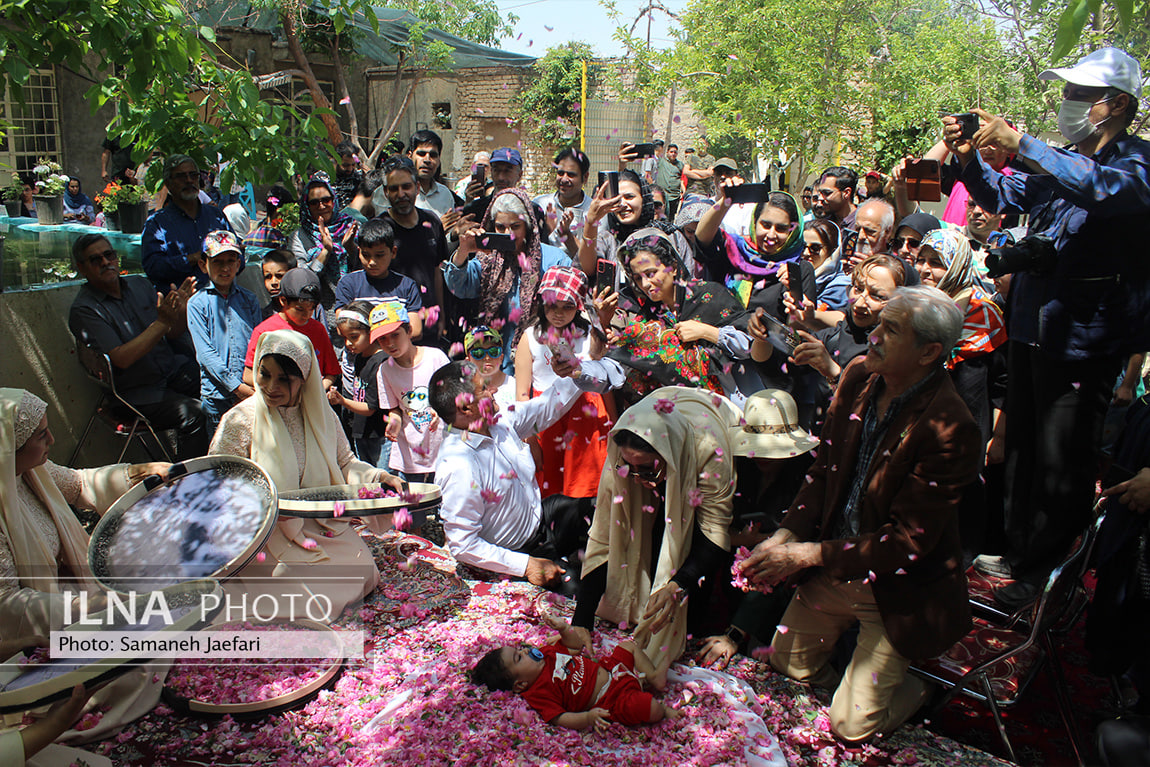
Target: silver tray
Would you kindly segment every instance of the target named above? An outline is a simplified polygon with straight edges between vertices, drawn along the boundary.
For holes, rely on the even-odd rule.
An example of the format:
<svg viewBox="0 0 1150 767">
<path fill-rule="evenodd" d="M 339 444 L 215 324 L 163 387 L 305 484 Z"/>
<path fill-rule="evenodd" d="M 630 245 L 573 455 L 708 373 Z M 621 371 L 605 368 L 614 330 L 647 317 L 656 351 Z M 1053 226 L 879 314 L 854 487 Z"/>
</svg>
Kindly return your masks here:
<svg viewBox="0 0 1150 767">
<path fill-rule="evenodd" d="M 418 527 L 441 503 L 441 492 L 439 486 L 432 483 L 403 483 L 407 497 L 373 498 L 360 499 L 359 492 L 361 488 L 377 490 L 383 487 L 379 482 L 360 485 L 337 485 L 290 491 L 279 494 L 279 512 L 285 516 L 308 518 L 332 518 L 336 516 L 336 503 L 342 503 L 342 513 L 337 516 L 361 517 L 391 514 L 405 507 L 412 516 L 414 525 Z"/>
<path fill-rule="evenodd" d="M 276 523 L 278 506 L 276 488 L 267 473 L 253 461 L 233 456 L 207 456 L 172 465 L 167 482 L 153 475 L 131 489 L 110 508 L 94 529 L 88 549 L 88 564 L 97 581 L 108 589 L 118 591 L 151 591 L 185 581 L 206 578 L 226 580 L 248 563 L 264 545 Z"/>
</svg>

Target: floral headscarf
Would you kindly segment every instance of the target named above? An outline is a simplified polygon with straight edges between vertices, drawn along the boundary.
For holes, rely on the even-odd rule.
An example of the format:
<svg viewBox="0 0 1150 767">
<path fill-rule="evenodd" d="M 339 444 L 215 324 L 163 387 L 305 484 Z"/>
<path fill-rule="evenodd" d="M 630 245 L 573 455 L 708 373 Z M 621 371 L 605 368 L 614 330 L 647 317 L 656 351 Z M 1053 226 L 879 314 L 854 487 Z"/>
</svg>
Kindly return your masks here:
<svg viewBox="0 0 1150 767">
<path fill-rule="evenodd" d="M 309 182 L 299 203 L 300 211 L 300 228 L 310 236 L 314 244 L 307 252 L 308 260 L 313 262 L 322 248 L 319 221 L 307 202 L 308 195 L 311 189 L 324 187 L 331 195 L 333 200 L 332 218 L 326 223 L 333 245 L 333 253 L 329 255 L 323 270 L 330 282 L 334 283 L 347 272 L 348 266 L 347 254 L 343 244 L 343 239 L 349 228 L 355 225 L 355 220 L 344 212 L 326 173 L 321 171 L 314 174 Z"/>
<path fill-rule="evenodd" d="M 480 323 L 490 325 L 497 319 L 507 319 L 500 316 L 517 277 L 519 278 L 519 305 L 525 312 L 532 307 L 535 299 L 542 269 L 542 253 L 539 229 L 530 198 L 524 190 L 519 188 L 508 188 L 494 194 L 482 223 L 484 231 L 494 231 L 495 208 L 499 200 L 505 195 L 512 195 L 521 203 L 524 213 L 522 217 L 526 227 L 526 246 L 522 254 L 493 251 L 479 251 L 477 257 L 482 267 L 480 282 Z M 517 343 L 523 327 L 520 323 L 513 343 Z"/>
<path fill-rule="evenodd" d="M 762 287 L 764 280 L 775 277 L 783 264 L 799 261 L 804 249 L 803 227 L 801 216 L 796 220 L 790 233 L 778 251 L 769 255 L 762 252 L 756 247 L 754 236 L 757 220 L 769 202 L 762 202 L 755 206 L 747 231 L 740 235 L 724 237 L 725 251 L 732 270 L 726 277 L 725 283 L 744 305 L 748 304 L 751 294 Z M 790 193 L 777 192 L 773 194 L 784 194 L 791 199 L 796 211 L 801 210 Z"/>
<path fill-rule="evenodd" d="M 973 256 L 968 239 L 959 230 L 949 229 L 937 229 L 928 233 L 923 240 L 920 248 L 928 248 L 937 253 L 947 270 L 937 287 L 949 296 L 958 299 L 961 292 L 975 286 L 975 268 Z"/>
</svg>

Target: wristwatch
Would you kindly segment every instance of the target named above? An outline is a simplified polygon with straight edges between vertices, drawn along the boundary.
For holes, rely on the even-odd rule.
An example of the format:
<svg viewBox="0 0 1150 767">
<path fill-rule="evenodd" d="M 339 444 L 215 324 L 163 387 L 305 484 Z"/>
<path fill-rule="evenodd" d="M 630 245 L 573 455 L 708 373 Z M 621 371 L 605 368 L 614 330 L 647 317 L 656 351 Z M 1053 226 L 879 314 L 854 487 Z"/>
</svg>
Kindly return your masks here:
<svg viewBox="0 0 1150 767">
<path fill-rule="evenodd" d="M 741 646 L 745 641 L 748 633 L 736 626 L 731 625 L 726 632 L 726 636 L 734 642 L 736 646 Z"/>
</svg>

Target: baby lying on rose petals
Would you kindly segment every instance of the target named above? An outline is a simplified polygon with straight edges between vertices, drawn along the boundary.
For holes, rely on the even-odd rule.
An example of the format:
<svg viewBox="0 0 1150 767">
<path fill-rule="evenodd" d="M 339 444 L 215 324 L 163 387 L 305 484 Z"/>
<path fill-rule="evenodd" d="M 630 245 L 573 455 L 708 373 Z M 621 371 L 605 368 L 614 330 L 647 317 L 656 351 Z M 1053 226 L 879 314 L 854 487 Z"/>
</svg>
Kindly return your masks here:
<svg viewBox="0 0 1150 767">
<path fill-rule="evenodd" d="M 680 711 L 655 699 L 649 692 L 644 692 L 637 669 L 659 693 L 666 687 L 665 673 L 656 678 L 652 661 L 631 641 L 623 641 L 606 657 L 597 662 L 579 652 L 589 645 L 586 632 L 571 626 L 561 619 L 548 616 L 546 622 L 561 633 L 547 647 L 537 648 L 527 645 L 502 647 L 488 652 L 470 673 L 473 684 L 482 684 L 493 690 L 513 691 L 521 696 L 549 723 L 580 730 L 590 727 L 602 730 L 611 720 L 628 726 L 659 722 L 664 718 L 677 719 L 682 715 Z"/>
</svg>

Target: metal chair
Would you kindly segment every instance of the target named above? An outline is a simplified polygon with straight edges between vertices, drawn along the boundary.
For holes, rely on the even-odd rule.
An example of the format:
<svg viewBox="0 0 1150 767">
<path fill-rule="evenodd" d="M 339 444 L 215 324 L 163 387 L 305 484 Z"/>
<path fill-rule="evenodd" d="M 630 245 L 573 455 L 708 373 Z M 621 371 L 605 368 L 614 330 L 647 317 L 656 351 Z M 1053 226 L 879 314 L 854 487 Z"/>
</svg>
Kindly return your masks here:
<svg viewBox="0 0 1150 767">
<path fill-rule="evenodd" d="M 1105 516 L 1103 511 L 1079 539 L 1071 553 L 1049 576 L 1024 625 L 1000 626 L 978 617 L 971 632 L 942 655 L 911 667 L 912 673 L 948 689 L 931 714 L 938 712 L 958 694 L 986 703 L 993 716 L 1000 736 L 1011 761 L 1017 761 L 1002 718 L 1001 709 L 1016 704 L 1044 664 L 1049 665 L 1060 715 L 1069 736 L 1079 764 L 1084 764 L 1080 740 L 1071 712 L 1066 682 L 1054 637 L 1067 625 L 1067 621 L 1081 614 L 1080 601 L 1077 597 L 1085 569 L 1100 527 Z"/>
<path fill-rule="evenodd" d="M 151 459 L 173 462 L 168 450 L 148 419 L 118 393 L 115 383 L 114 369 L 109 356 L 81 342 L 77 342 L 76 349 L 78 359 L 88 375 L 100 385 L 104 393 L 87 423 L 69 460 L 69 465 L 73 465 L 91 430 L 93 423 L 98 419 L 103 421 L 119 436 L 126 438 L 117 462 L 122 462 L 132 440 L 138 438 L 141 445 Z M 145 434 L 150 434 L 153 443 L 159 450 L 160 459 L 146 440 Z"/>
</svg>

